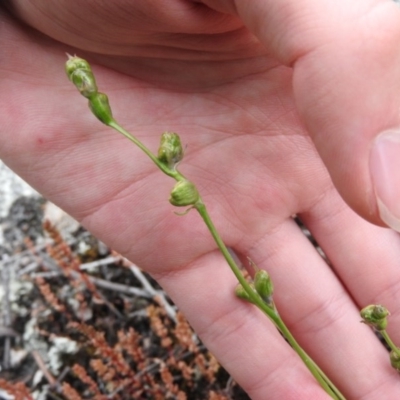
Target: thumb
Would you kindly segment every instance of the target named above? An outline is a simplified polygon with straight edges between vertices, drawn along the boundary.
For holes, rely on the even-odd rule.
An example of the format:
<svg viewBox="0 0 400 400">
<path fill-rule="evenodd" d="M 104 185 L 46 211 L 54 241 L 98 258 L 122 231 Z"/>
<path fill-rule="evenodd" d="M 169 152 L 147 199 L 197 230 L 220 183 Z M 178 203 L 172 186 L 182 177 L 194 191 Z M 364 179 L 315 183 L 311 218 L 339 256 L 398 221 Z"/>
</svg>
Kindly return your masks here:
<svg viewBox="0 0 400 400">
<path fill-rule="evenodd" d="M 218 3 L 218 8 L 238 15 L 244 23 L 267 47 L 278 60 L 293 68 L 293 90 L 299 113 L 336 187 L 346 202 L 363 217 L 377 224 L 384 223 L 400 231 L 400 38 L 400 8 L 391 0 L 329 0 L 322 2 L 318 0 L 251 0 L 220 0 L 212 4 Z"/>
</svg>

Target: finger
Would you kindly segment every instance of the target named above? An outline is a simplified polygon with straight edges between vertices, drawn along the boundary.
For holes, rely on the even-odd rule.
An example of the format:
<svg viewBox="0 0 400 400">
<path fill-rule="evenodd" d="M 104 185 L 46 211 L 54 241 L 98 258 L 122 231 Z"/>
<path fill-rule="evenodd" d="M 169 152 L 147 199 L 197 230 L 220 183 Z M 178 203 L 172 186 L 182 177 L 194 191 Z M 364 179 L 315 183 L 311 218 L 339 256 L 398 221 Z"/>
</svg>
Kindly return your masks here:
<svg viewBox="0 0 400 400">
<path fill-rule="evenodd" d="M 400 254 L 400 238 L 398 234 L 388 229 L 377 227 L 367 222 L 346 207 L 342 199 L 333 191 L 330 195 L 325 197 L 322 201 L 317 203 L 310 211 L 301 215 L 302 219 L 315 237 L 331 261 L 336 272 L 358 305 L 360 309 L 370 304 L 381 304 L 387 307 L 391 313 L 389 320 L 388 330 L 392 336 L 395 343 L 400 344 L 400 308 L 399 304 L 400 284 L 400 270 L 399 266 Z"/>
<path fill-rule="evenodd" d="M 218 2 L 208 2 L 210 6 L 229 12 L 235 12 L 280 61 L 294 68 L 294 92 L 298 109 L 337 188 L 343 197 L 359 214 L 375 223 L 383 222 L 400 231 L 400 204 L 397 200 L 400 194 L 399 156 L 400 152 L 400 116 L 398 112 L 400 101 L 400 54 L 397 49 L 400 38 L 400 10 L 391 0 L 324 1 L 277 1 L 260 0 L 251 2 L 222 0 Z"/>
<path fill-rule="evenodd" d="M 224 36 L 226 32 L 234 31 L 243 24 L 236 18 L 229 18 L 208 8 L 201 7 L 189 1 L 163 0 L 150 1 L 137 0 L 133 2 L 120 1 L 106 2 L 79 0 L 61 0 L 57 2 L 49 2 L 45 0 L 11 0 L 5 4 L 12 13 L 27 24 L 52 38 L 76 48 L 98 53 L 112 55 L 153 55 L 156 48 L 157 58 L 164 58 L 166 54 L 181 54 L 179 50 L 209 50 L 216 54 L 218 50 L 223 54 L 226 50 L 220 40 L 216 41 L 214 35 Z M 184 41 L 178 44 L 177 37 L 184 37 Z M 235 36 L 240 43 L 239 35 Z"/>
<path fill-rule="evenodd" d="M 254 400 L 273 399 L 329 399 L 293 351 L 282 338 L 269 320 L 255 307 L 236 298 L 233 292 L 237 281 L 219 252 L 213 251 L 199 258 L 186 268 L 167 275 L 154 275 L 156 279 L 171 296 L 173 300 L 184 313 L 205 344 L 249 395 Z"/>
<path fill-rule="evenodd" d="M 287 221 L 271 235 L 267 235 L 256 243 L 253 249 L 239 249 L 249 255 L 259 267 L 268 271 L 272 278 L 275 288 L 274 297 L 280 314 L 292 333 L 302 346 L 339 388 L 347 399 L 379 399 L 378 394 L 383 387 L 386 393 L 392 393 L 394 399 L 400 395 L 400 384 L 397 373 L 391 368 L 388 354 L 369 327 L 361 323 L 358 309 L 344 287 L 293 221 Z"/>
</svg>

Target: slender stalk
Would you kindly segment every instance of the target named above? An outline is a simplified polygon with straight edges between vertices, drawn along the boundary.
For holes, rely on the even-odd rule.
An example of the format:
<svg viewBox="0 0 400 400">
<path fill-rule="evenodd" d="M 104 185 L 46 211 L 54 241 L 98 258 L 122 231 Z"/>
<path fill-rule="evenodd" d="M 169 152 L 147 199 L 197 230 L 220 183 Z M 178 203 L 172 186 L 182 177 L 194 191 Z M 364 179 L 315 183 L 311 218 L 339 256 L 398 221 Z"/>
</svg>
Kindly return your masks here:
<svg viewBox="0 0 400 400">
<path fill-rule="evenodd" d="M 106 124 L 117 131 L 127 138 L 131 141 L 143 151 L 158 167 L 160 169 L 167 175 L 177 180 L 177 181 L 181 180 L 183 176 L 176 170 L 172 170 L 158 160 L 158 159 L 144 144 L 132 135 L 114 120 Z"/>
<path fill-rule="evenodd" d="M 158 167 L 162 172 L 178 181 L 171 193 L 170 203 L 177 206 L 190 206 L 198 211 L 231 269 L 243 288 L 246 292 L 250 301 L 266 314 L 277 328 L 285 337 L 324 390 L 335 400 L 344 400 L 343 396 L 317 365 L 307 354 L 296 341 L 282 320 L 273 302 L 267 303 L 263 300 L 258 292 L 252 288 L 242 274 L 217 231 L 194 184 L 187 180 L 175 167 L 182 158 L 183 152 L 179 137 L 174 133 L 165 133 L 162 138 L 166 143 L 160 145 L 159 157 L 155 156 L 146 146 L 117 123 L 113 118 L 107 95 L 98 91 L 95 79 L 89 63 L 78 57 L 70 57 L 65 66 L 67 75 L 83 96 L 89 100 L 89 106 L 94 115 L 103 123 L 119 132 L 141 149 Z"/>
<path fill-rule="evenodd" d="M 210 217 L 205 205 L 201 200 L 193 206 L 198 211 L 209 230 L 225 259 L 236 277 L 248 294 L 252 302 L 256 304 L 260 303 L 260 299 L 258 295 L 251 287 L 247 281 L 244 277 L 236 263 L 222 240 L 213 223 Z M 277 328 L 279 318 L 275 314 L 268 306 L 264 311 L 271 319 Z"/>
<path fill-rule="evenodd" d="M 378 333 L 380 333 L 392 351 L 393 351 L 399 355 L 400 358 L 400 348 L 397 347 L 391 339 L 386 330 L 382 330 Z"/>
<path fill-rule="evenodd" d="M 277 328 L 284 336 L 302 360 L 305 365 L 321 386 L 334 400 L 346 400 L 343 396 L 329 379 L 317 365 L 308 355 L 297 342 L 284 323 L 275 309 L 269 307 L 251 287 L 243 275 L 218 233 L 209 215 L 204 203 L 200 198 L 193 206 L 199 213 L 208 228 L 216 243 L 232 271 L 249 296 L 252 302 L 265 314 L 266 314 Z M 119 125 L 116 121 L 112 121 L 108 125 L 126 137 L 141 149 L 164 173 L 178 181 L 186 179 L 179 171 L 170 169 L 164 164 L 140 141 Z"/>
<path fill-rule="evenodd" d="M 193 206 L 195 207 L 203 219 L 225 259 L 241 285 L 246 291 L 250 299 L 260 310 L 266 314 L 287 340 L 309 370 L 325 391 L 334 399 L 341 400 L 346 400 L 336 387 L 302 348 L 295 339 L 280 317 L 275 308 L 272 308 L 266 304 L 247 282 L 221 238 L 214 225 L 204 204 L 201 200 Z"/>
</svg>

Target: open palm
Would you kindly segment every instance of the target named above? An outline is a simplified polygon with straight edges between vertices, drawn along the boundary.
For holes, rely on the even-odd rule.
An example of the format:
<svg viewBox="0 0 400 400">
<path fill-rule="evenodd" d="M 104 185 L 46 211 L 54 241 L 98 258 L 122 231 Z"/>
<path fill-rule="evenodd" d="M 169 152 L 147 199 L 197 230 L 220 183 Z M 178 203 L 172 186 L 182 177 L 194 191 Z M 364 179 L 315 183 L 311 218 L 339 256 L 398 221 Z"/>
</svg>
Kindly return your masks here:
<svg viewBox="0 0 400 400">
<path fill-rule="evenodd" d="M 146 18 L 130 34 L 136 39 L 128 39 L 123 27 L 120 31 L 99 12 L 102 23 L 97 25 L 93 16 L 87 20 L 102 29 L 79 32 L 80 38 L 53 29 L 46 17 L 42 20 L 27 7 L 25 19 L 34 26 L 54 37 L 58 42 L 15 21 L 6 12 L 2 13 L 0 78 L 2 119 L 1 136 L 1 158 L 12 168 L 48 198 L 66 210 L 98 237 L 153 275 L 187 316 L 208 347 L 254 399 L 275 399 L 327 398 L 305 368 L 271 325 L 252 307 L 237 300 L 233 293 L 236 281 L 198 215 L 193 210 L 185 216 L 177 216 L 167 200 L 174 182 L 160 172 L 148 158 L 124 138 L 102 125 L 89 112 L 86 101 L 66 78 L 63 68 L 67 51 L 86 58 L 92 63 L 100 91 L 108 94 L 115 119 L 156 154 L 161 133 L 167 130 L 178 132 L 187 150 L 179 170 L 196 184 L 223 239 L 242 259 L 249 257 L 271 274 L 276 287 L 275 300 L 282 316 L 301 344 L 350 399 L 379 399 L 379 386 L 386 385 L 390 398 L 399 398 L 400 383 L 388 364 L 387 355 L 368 328 L 359 323 L 358 308 L 378 301 L 397 312 L 394 284 L 400 273 L 397 267 L 400 251 L 397 235 L 391 231 L 371 225 L 353 212 L 339 196 L 311 139 L 299 119 L 292 90 L 293 70 L 277 62 L 236 18 L 216 15 L 214 21 L 221 18 L 215 35 L 179 34 L 162 26 L 148 34 Z M 291 217 L 296 214 L 309 227 L 330 259 L 333 268 L 329 267 L 303 235 Z M 394 316 L 391 322 L 394 333 L 400 325 L 400 318 Z M 72 27 L 76 21 L 66 12 L 66 17 Z M 201 26 L 206 23 L 199 18 L 192 26 Z M 378 264 L 384 266 L 384 275 L 375 269 Z"/>
</svg>

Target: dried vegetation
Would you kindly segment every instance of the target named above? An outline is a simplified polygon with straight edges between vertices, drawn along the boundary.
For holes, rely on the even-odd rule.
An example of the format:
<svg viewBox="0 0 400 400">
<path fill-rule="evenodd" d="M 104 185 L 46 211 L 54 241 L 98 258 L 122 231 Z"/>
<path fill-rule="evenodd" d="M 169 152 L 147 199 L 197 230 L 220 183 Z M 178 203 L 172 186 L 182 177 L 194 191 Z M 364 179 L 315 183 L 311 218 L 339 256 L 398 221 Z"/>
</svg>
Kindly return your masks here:
<svg viewBox="0 0 400 400">
<path fill-rule="evenodd" d="M 107 248 L 81 228 L 66 240 L 48 221 L 43 224 L 47 239 L 38 240 L 39 235 L 31 234 L 11 252 L 2 250 L 2 286 L 1 299 L 3 324 L 0 330 L 0 398 L 20 400 L 33 399 L 76 400 L 86 399 L 107 400 L 149 399 L 160 400 L 207 399 L 211 400 L 248 399 L 247 395 L 238 387 L 194 333 L 186 320 L 152 279 L 137 267 Z"/>
</svg>

